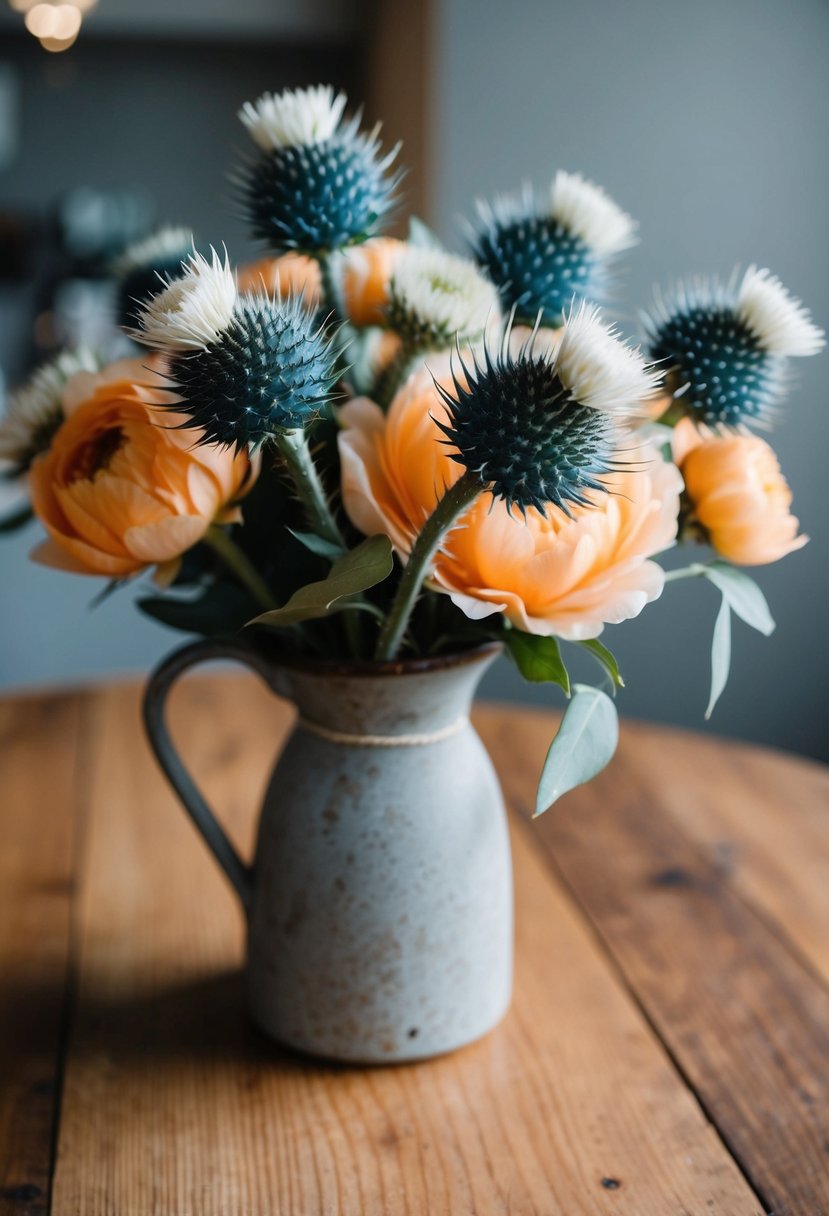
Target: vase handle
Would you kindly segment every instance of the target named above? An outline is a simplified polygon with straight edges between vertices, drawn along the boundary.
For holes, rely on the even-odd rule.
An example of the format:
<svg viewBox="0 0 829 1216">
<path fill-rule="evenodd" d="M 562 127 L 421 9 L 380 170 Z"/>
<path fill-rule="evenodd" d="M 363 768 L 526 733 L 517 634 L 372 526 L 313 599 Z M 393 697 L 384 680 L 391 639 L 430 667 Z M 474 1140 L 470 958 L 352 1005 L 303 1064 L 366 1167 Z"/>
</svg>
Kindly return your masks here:
<svg viewBox="0 0 829 1216">
<path fill-rule="evenodd" d="M 185 766 L 170 737 L 165 718 L 166 699 L 175 682 L 190 669 L 203 662 L 228 658 L 250 668 L 275 692 L 271 667 L 265 658 L 249 643 L 239 638 L 226 639 L 207 639 L 183 646 L 165 658 L 150 676 L 143 699 L 143 719 L 151 747 L 170 784 L 237 893 L 247 916 L 251 910 L 253 868 L 242 860 Z"/>
</svg>

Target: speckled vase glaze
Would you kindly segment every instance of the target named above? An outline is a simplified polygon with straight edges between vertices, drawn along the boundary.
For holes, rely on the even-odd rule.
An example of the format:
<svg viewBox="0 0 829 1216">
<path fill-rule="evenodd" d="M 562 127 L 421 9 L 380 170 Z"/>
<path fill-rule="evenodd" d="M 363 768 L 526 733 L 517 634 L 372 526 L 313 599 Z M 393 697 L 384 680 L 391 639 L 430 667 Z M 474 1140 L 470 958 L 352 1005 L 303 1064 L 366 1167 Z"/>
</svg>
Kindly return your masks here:
<svg viewBox="0 0 829 1216">
<path fill-rule="evenodd" d="M 467 717 L 477 684 L 499 650 L 496 645 L 441 659 L 391 664 L 289 663 L 270 660 L 244 643 L 211 641 L 177 650 L 149 680 L 144 714 L 152 745 L 165 772 L 242 899 L 249 921 L 248 989 L 251 1012 L 259 1026 L 282 1043 L 305 1052 L 350 1062 L 379 1063 L 413 1060 L 451 1051 L 485 1034 L 502 1018 L 510 1002 L 512 973 L 512 890 L 510 851 L 503 800 L 490 759 Z M 164 725 L 163 704 L 173 680 L 196 663 L 221 656 L 235 658 L 254 668 L 275 692 L 296 704 L 298 718 L 278 760 L 262 809 L 255 862 L 250 868 L 241 861 L 176 755 Z"/>
</svg>

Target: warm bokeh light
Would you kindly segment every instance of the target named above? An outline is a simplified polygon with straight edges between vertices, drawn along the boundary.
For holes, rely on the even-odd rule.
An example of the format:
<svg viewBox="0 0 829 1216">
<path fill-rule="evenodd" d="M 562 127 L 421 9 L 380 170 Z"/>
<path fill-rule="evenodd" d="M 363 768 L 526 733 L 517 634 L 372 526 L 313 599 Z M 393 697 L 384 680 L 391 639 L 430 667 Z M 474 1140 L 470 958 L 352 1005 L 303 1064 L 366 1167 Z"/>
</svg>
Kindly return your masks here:
<svg viewBox="0 0 829 1216">
<path fill-rule="evenodd" d="M 9 6 L 14 12 L 25 13 L 37 3 L 37 0 L 8 0 Z"/>
<path fill-rule="evenodd" d="M 39 40 L 42 48 L 49 52 L 56 53 L 66 50 L 74 44 L 78 36 L 77 30 L 72 36 L 65 38 L 42 38 Z"/>
<path fill-rule="evenodd" d="M 60 4 L 38 3 L 26 13 L 25 22 L 26 27 L 36 38 L 60 41 L 74 40 L 78 33 L 81 25 L 81 12 L 75 4 L 64 3 Z"/>
</svg>

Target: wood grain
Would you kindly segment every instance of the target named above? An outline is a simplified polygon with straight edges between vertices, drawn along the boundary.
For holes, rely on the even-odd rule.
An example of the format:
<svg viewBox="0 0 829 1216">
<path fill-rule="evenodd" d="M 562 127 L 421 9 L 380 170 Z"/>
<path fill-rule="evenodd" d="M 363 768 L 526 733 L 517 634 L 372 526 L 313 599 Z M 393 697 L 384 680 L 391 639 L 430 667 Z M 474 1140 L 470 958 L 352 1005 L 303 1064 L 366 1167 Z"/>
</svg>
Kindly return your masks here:
<svg viewBox="0 0 829 1216">
<path fill-rule="evenodd" d="M 697 739 L 648 727 L 627 731 L 625 758 L 648 788 L 650 798 L 669 810 L 674 821 L 728 877 L 729 883 L 829 985 L 829 768 L 785 753 L 709 739 L 700 747 Z"/>
<path fill-rule="evenodd" d="M 48 1207 L 52 1140 L 59 1092 L 60 1051 L 69 968 L 71 905 L 78 825 L 77 779 L 78 745 L 83 706 L 81 697 L 22 697 L 0 701 L 0 753 L 2 757 L 2 844 L 0 858 L 0 1216 L 40 1216 Z"/>
<path fill-rule="evenodd" d="M 557 883 L 524 826 L 515 830 L 518 930 L 516 1002 L 504 1026 L 480 1043 L 444 1059 L 413 1067 L 361 1070 L 325 1066 L 283 1053 L 248 1026 L 241 985 L 242 923 L 230 892 L 156 772 L 138 733 L 137 696 L 129 688 L 99 695 L 92 724 L 96 761 L 88 777 L 89 849 L 78 914 L 79 989 L 65 1081 L 53 1209 L 57 1216 L 165 1214 L 243 1216 L 465 1216 L 587 1216 L 760 1216 L 761 1206 L 571 900 Z M 181 740 L 209 795 L 244 848 L 251 838 L 254 806 L 290 715 L 248 679 L 194 680 L 177 692 Z M 520 800 L 527 800 L 535 774 L 500 731 L 496 751 Z"/>
<path fill-rule="evenodd" d="M 538 829 L 560 874 L 593 921 L 629 985 L 761 1197 L 776 1216 L 825 1216 L 829 1211 L 829 992 L 823 982 L 827 931 L 826 874 L 806 856 L 810 848 L 826 862 L 829 831 L 826 772 L 808 762 L 632 726 L 625 731 L 618 757 L 604 774 L 539 821 Z M 517 768 L 536 762 L 547 733 L 546 724 L 523 720 L 499 729 L 499 747 L 511 760 L 506 779 L 520 798 Z"/>
</svg>

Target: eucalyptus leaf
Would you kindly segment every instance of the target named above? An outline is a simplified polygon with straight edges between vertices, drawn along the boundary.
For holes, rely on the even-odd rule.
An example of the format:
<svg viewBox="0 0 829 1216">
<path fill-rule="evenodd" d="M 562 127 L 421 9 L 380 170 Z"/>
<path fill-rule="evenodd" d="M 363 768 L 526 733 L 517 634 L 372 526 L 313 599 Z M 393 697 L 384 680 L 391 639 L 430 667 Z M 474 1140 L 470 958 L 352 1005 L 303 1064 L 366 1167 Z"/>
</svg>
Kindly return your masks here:
<svg viewBox="0 0 829 1216">
<path fill-rule="evenodd" d="M 506 635 L 506 641 L 509 653 L 523 677 L 530 682 L 545 683 L 554 683 L 560 686 L 568 697 L 570 696 L 570 678 L 562 658 L 558 641 L 555 637 L 534 635 L 512 628 Z"/>
<path fill-rule="evenodd" d="M 311 552 L 334 562 L 344 555 L 343 547 L 314 533 L 300 532 L 288 527 L 287 531 L 297 539 L 303 546 Z"/>
<path fill-rule="evenodd" d="M 197 596 L 163 595 L 141 597 L 137 602 L 139 608 L 150 617 L 172 628 L 188 633 L 194 633 L 206 636 L 222 636 L 242 628 L 255 606 L 249 592 L 243 587 L 231 580 L 221 580 L 204 589 Z"/>
<path fill-rule="evenodd" d="M 416 247 L 441 251 L 445 248 L 435 233 L 421 220 L 415 216 L 411 216 L 409 222 L 408 243 Z"/>
<path fill-rule="evenodd" d="M 752 578 L 744 572 L 724 562 L 714 561 L 701 568 L 704 576 L 718 588 L 734 613 L 749 626 L 768 636 L 774 631 L 775 625 L 766 600 L 761 590 Z"/>
<path fill-rule="evenodd" d="M 711 659 L 711 687 L 709 700 L 705 715 L 706 721 L 710 718 L 714 708 L 726 685 L 730 669 L 731 651 L 731 610 L 728 599 L 724 595 L 715 624 L 712 642 Z"/>
<path fill-rule="evenodd" d="M 577 684 L 558 731 L 547 754 L 539 783 L 535 816 L 542 813 L 565 793 L 590 780 L 604 768 L 614 755 L 618 740 L 618 719 L 613 700 L 600 690 L 590 686 Z"/>
<path fill-rule="evenodd" d="M 327 616 L 334 610 L 340 611 L 346 606 L 338 602 L 357 595 L 383 581 L 392 572 L 393 560 L 391 543 L 389 537 L 381 534 L 369 538 L 335 562 L 328 576 L 323 580 L 309 584 L 295 592 L 283 607 L 266 612 L 247 623 L 280 628 L 300 622 Z"/>
<path fill-rule="evenodd" d="M 625 684 L 615 656 L 605 645 L 596 639 L 590 639 L 577 643 L 592 655 L 607 673 L 615 688 L 623 688 Z"/>
</svg>

